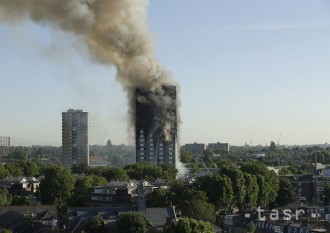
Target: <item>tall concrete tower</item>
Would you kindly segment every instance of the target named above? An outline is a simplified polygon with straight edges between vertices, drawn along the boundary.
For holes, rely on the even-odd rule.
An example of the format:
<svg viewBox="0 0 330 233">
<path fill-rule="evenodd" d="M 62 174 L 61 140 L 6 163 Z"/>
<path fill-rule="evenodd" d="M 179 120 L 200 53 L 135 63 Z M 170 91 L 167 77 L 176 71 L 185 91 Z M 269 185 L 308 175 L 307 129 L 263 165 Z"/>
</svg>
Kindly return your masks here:
<svg viewBox="0 0 330 233">
<path fill-rule="evenodd" d="M 158 89 L 152 91 L 144 88 L 136 88 L 136 123 L 135 127 L 136 133 L 136 162 L 147 162 L 155 164 L 168 163 L 175 164 L 176 156 L 177 132 L 177 115 L 176 92 L 176 87 L 164 85 Z"/>
<path fill-rule="evenodd" d="M 62 112 L 62 140 L 63 160 L 63 164 L 70 167 L 75 166 L 81 164 L 89 164 L 89 157 L 88 134 L 88 113 L 81 110 L 76 110 L 70 109 L 66 112 Z"/>
<path fill-rule="evenodd" d="M 7 157 L 10 152 L 10 137 L 0 137 L 0 159 L 1 159 L 5 157 Z"/>
</svg>

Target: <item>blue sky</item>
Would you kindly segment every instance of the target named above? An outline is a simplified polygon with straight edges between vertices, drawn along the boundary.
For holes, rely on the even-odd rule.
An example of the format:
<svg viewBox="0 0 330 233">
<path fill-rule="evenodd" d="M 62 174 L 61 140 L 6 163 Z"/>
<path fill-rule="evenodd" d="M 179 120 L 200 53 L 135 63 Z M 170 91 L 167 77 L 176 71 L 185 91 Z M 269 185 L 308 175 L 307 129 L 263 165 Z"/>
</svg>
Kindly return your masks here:
<svg viewBox="0 0 330 233">
<path fill-rule="evenodd" d="M 330 142 L 330 111 L 328 105 L 330 98 L 330 44 L 330 3 L 325 0 L 270 0 L 240 0 L 230 1 L 220 0 L 192 1 L 184 0 L 176 1 L 172 0 L 164 1 L 151 0 L 148 9 L 150 29 L 154 36 L 157 50 L 157 57 L 163 65 L 181 85 L 181 116 L 182 120 L 180 136 L 181 143 L 202 142 L 228 142 L 234 145 L 242 145 L 246 142 L 255 144 L 264 144 L 272 139 L 277 142 L 281 133 L 281 144 L 314 144 Z M 105 144 L 108 137 L 116 144 L 133 144 L 127 132 L 126 96 L 114 77 L 115 69 L 97 64 L 90 59 L 81 39 L 71 34 L 62 32 L 43 25 L 37 25 L 29 21 L 14 24 L 0 24 L 0 99 L 0 136 L 11 136 L 13 145 L 61 145 L 61 113 L 69 108 L 82 109 L 90 113 L 90 144 Z"/>
</svg>

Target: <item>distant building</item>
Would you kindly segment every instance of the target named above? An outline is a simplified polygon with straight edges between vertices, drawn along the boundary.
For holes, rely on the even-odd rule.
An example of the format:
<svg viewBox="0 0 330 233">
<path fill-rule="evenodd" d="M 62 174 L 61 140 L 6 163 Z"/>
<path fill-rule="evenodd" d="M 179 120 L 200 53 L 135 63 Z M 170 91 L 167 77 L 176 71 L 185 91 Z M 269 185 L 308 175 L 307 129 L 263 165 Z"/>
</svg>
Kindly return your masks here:
<svg viewBox="0 0 330 233">
<path fill-rule="evenodd" d="M 112 232 L 117 232 L 117 221 L 122 214 L 133 211 L 139 213 L 151 223 L 152 228 L 149 232 L 161 232 L 167 223 L 171 222 L 172 220 L 176 220 L 176 216 L 174 207 L 162 208 L 146 208 L 146 198 L 145 196 L 147 193 L 145 189 L 151 185 L 147 182 L 141 180 L 138 185 L 134 182 L 130 181 L 126 182 L 119 182 L 115 181 L 108 184 L 110 188 L 104 189 L 94 189 L 94 192 L 101 192 L 98 197 L 105 200 L 108 196 L 108 202 L 112 202 L 111 198 L 120 198 L 113 202 L 118 203 L 124 201 L 124 205 L 113 207 L 101 208 L 103 207 L 82 207 L 78 208 L 72 207 L 68 207 L 67 212 L 69 223 L 69 228 L 72 233 L 80 232 L 94 216 L 98 215 L 103 219 L 105 228 Z M 135 196 L 135 204 L 131 205 L 126 205 L 131 201 L 131 197 L 134 192 Z M 102 192 L 105 192 L 102 198 Z"/>
<path fill-rule="evenodd" d="M 5 157 L 7 157 L 10 152 L 10 137 L 0 137 L 0 159 L 1 159 Z"/>
<path fill-rule="evenodd" d="M 36 205 L 32 205 L 28 206 L 0 206 L 0 228 L 9 229 L 9 232 L 20 232 L 39 233 L 58 232 L 59 225 L 58 216 L 58 211 L 56 206 Z M 60 232 L 64 232 L 62 228 Z"/>
<path fill-rule="evenodd" d="M 182 149 L 186 150 L 192 154 L 195 155 L 203 155 L 206 148 L 206 145 L 202 143 L 195 143 L 197 142 L 190 144 L 184 144 L 186 145 L 182 146 Z"/>
<path fill-rule="evenodd" d="M 154 91 L 142 88 L 137 88 L 135 97 L 136 101 L 136 162 L 147 162 L 155 164 L 168 163 L 175 164 L 177 136 L 177 125 L 176 86 L 162 86 L 162 87 Z M 162 109 L 162 102 L 166 103 L 166 109 Z M 168 128 L 168 136 L 164 132 L 164 128 Z"/>
<path fill-rule="evenodd" d="M 0 188 L 4 188 L 8 190 L 10 194 L 21 195 L 31 193 L 36 193 L 39 188 L 40 183 L 39 180 L 34 177 L 4 177 L 0 182 Z"/>
<path fill-rule="evenodd" d="M 216 143 L 209 143 L 208 145 L 208 149 L 211 150 L 216 153 L 221 152 L 229 152 L 229 144 L 227 143 L 222 143 L 218 142 Z"/>
<path fill-rule="evenodd" d="M 62 112 L 62 137 L 63 161 L 64 165 L 69 166 L 75 166 L 81 164 L 89 164 L 89 157 L 88 134 L 88 113 L 81 110 L 76 110 L 70 109 L 66 112 Z"/>
</svg>

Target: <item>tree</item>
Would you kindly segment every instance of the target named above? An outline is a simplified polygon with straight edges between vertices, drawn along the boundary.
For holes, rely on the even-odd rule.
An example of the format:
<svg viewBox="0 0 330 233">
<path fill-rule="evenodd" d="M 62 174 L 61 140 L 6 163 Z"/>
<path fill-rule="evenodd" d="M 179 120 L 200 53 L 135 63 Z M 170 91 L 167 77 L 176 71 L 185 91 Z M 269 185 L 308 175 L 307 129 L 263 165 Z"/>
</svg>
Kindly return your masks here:
<svg viewBox="0 0 330 233">
<path fill-rule="evenodd" d="M 200 190 L 204 191 L 207 195 L 209 201 L 218 208 L 221 209 L 226 210 L 232 205 L 233 201 L 233 191 L 231 179 L 226 176 L 218 174 L 217 174 L 213 176 L 209 176 L 201 177 L 197 180 Z"/>
<path fill-rule="evenodd" d="M 148 163 L 137 163 L 135 164 L 131 164 L 124 167 L 124 169 L 127 173 L 130 178 L 140 180 L 138 179 L 155 180 L 158 178 L 161 178 L 170 180 L 174 180 L 176 176 L 177 172 L 177 169 L 175 169 L 174 165 L 164 164 L 156 166 L 152 164 Z"/>
<path fill-rule="evenodd" d="M 268 189 L 264 176 L 260 175 L 256 175 L 258 187 L 259 188 L 258 197 L 258 203 L 260 206 L 264 206 L 268 204 L 269 202 L 269 196 Z"/>
<path fill-rule="evenodd" d="M 11 196 L 9 194 L 7 189 L 0 189 L 0 206 L 4 206 L 12 204 L 11 203 Z"/>
<path fill-rule="evenodd" d="M 170 206 L 170 193 L 168 189 L 159 188 L 150 193 L 147 198 L 147 203 L 149 207 L 166 207 Z"/>
<path fill-rule="evenodd" d="M 107 184 L 106 178 L 93 175 L 89 175 L 81 178 L 77 178 L 74 185 L 74 188 L 72 197 L 70 201 L 70 204 L 74 206 L 84 206 L 85 201 L 88 196 L 88 191 L 90 187 L 97 186 L 102 186 Z"/>
<path fill-rule="evenodd" d="M 183 216 L 184 216 L 198 220 L 213 222 L 215 222 L 215 210 L 213 205 L 204 200 L 198 199 L 191 199 L 183 204 L 182 211 Z"/>
<path fill-rule="evenodd" d="M 284 178 L 283 177 L 280 181 L 280 187 L 279 185 L 278 195 L 275 201 L 275 204 L 278 206 L 282 206 L 290 203 L 291 202 L 296 200 L 297 198 L 297 193 L 288 179 Z"/>
<path fill-rule="evenodd" d="M 256 176 L 248 174 L 249 173 L 244 173 L 245 185 L 246 188 L 245 203 L 247 207 L 252 208 L 256 207 L 258 199 L 259 187 L 258 185 Z"/>
<path fill-rule="evenodd" d="M 118 227 L 118 231 L 121 233 L 133 233 L 131 232 L 138 233 L 147 233 L 151 227 L 151 226 L 150 222 L 145 219 L 140 213 L 136 212 L 128 212 L 119 216 L 119 220 L 117 222 Z"/>
<path fill-rule="evenodd" d="M 20 176 L 24 176 L 24 171 L 22 167 L 21 167 L 16 163 L 9 163 L 5 165 L 5 167 L 7 170 L 9 174 L 9 176 L 16 177 Z"/>
<path fill-rule="evenodd" d="M 70 171 L 64 168 L 60 167 L 52 167 L 44 170 L 44 180 L 41 181 L 40 186 L 41 200 L 42 204 L 56 204 L 60 205 L 65 204 L 70 197 L 72 191 L 74 187 L 74 178 Z"/>
<path fill-rule="evenodd" d="M 125 180 L 129 180 L 129 176 L 127 174 L 125 170 L 119 168 L 113 167 L 107 167 L 103 170 L 102 175 L 102 176 L 106 178 L 107 181 L 116 180 L 124 181 Z"/>
<path fill-rule="evenodd" d="M 266 205 L 272 202 L 274 202 L 278 194 L 279 184 L 279 179 L 275 172 L 268 169 L 266 165 L 262 163 L 248 162 L 241 167 L 241 170 L 252 175 L 256 175 L 258 180 L 259 192 L 259 194 L 263 193 L 264 194 L 262 198 L 266 198 L 264 199 L 258 199 L 265 205 Z M 259 177 L 257 176 L 262 176 L 264 178 L 262 179 Z M 262 185 L 262 190 L 260 186 L 260 185 Z M 259 204 L 261 204 L 260 201 Z M 266 201 L 265 203 L 263 202 Z"/>
<path fill-rule="evenodd" d="M 191 153 L 187 150 L 182 150 L 180 153 L 180 161 L 183 163 L 191 163 L 192 159 L 192 157 Z"/>
<path fill-rule="evenodd" d="M 279 170 L 278 174 L 283 176 L 284 175 L 289 175 L 293 173 L 286 167 L 283 167 L 283 168 Z"/>
<path fill-rule="evenodd" d="M 24 196 L 20 196 L 17 195 L 13 196 L 13 197 L 11 201 L 11 205 L 17 206 L 26 205 L 31 205 L 31 203 L 29 199 L 27 198 L 29 197 Z"/>
<path fill-rule="evenodd" d="M 9 229 L 0 228 L 0 233 L 11 233 L 13 232 Z"/>
<path fill-rule="evenodd" d="M 252 220 L 247 226 L 247 230 L 246 233 L 255 233 L 257 229 L 256 226 Z"/>
<path fill-rule="evenodd" d="M 177 221 L 173 221 L 165 227 L 164 231 L 162 232 L 167 233 L 174 233 L 172 232 L 181 233 L 202 233 L 200 232 L 207 233 L 215 233 L 215 232 L 212 226 L 209 222 L 198 221 L 194 219 L 186 218 L 182 218 Z"/>
<path fill-rule="evenodd" d="M 323 204 L 327 206 L 329 206 L 330 202 L 330 185 L 328 184 L 327 183 L 324 187 L 323 196 Z"/>
<path fill-rule="evenodd" d="M 270 143 L 269 151 L 271 152 L 275 152 L 277 148 L 275 143 L 276 142 L 272 141 Z"/>
<path fill-rule="evenodd" d="M 85 229 L 86 232 L 89 233 L 101 233 L 105 231 L 104 224 L 104 222 L 101 216 L 97 215 L 93 217 L 92 217 L 90 221 L 86 224 Z"/>
<path fill-rule="evenodd" d="M 219 173 L 225 175 L 231 179 L 231 181 L 233 189 L 234 196 L 233 203 L 234 205 L 238 205 L 240 207 L 244 206 L 245 202 L 245 196 L 246 192 L 244 175 L 242 171 L 237 168 L 233 166 L 225 166 L 224 168 L 223 166 Z"/>
<path fill-rule="evenodd" d="M 5 177 L 9 175 L 9 173 L 7 169 L 5 168 L 6 167 L 0 164 L 0 180 L 1 180 Z"/>
</svg>

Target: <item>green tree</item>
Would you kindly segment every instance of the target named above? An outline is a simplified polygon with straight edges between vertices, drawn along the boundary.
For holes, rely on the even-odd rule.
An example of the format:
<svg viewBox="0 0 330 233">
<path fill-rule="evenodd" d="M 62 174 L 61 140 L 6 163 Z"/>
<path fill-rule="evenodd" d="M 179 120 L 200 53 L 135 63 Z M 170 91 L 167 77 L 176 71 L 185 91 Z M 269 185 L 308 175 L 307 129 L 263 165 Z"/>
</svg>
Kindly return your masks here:
<svg viewBox="0 0 330 233">
<path fill-rule="evenodd" d="M 246 191 L 245 199 L 246 207 L 251 208 L 257 207 L 259 188 L 256 176 L 248 174 L 249 173 L 244 173 L 244 175 Z"/>
<path fill-rule="evenodd" d="M 84 204 L 89 194 L 89 188 L 93 187 L 94 186 L 103 186 L 107 184 L 106 178 L 93 175 L 88 175 L 90 176 L 80 177 L 82 178 L 77 178 L 74 185 L 74 188 L 72 197 L 70 201 L 70 205 L 75 206 L 84 206 Z"/>
<path fill-rule="evenodd" d="M 284 167 L 281 169 L 280 170 L 278 173 L 278 174 L 283 176 L 284 175 L 289 175 L 293 173 L 286 167 Z"/>
<path fill-rule="evenodd" d="M 190 152 L 186 150 L 182 150 L 180 153 L 180 161 L 183 163 L 191 163 L 192 159 L 192 156 Z"/>
<path fill-rule="evenodd" d="M 0 206 L 4 206 L 12 204 L 11 203 L 11 196 L 9 194 L 7 189 L 0 189 Z"/>
<path fill-rule="evenodd" d="M 324 188 L 323 195 L 323 204 L 327 206 L 329 206 L 330 204 L 330 184 L 326 184 Z"/>
<path fill-rule="evenodd" d="M 24 172 L 23 168 L 16 163 L 12 163 L 14 162 L 11 163 L 7 163 L 5 166 L 5 167 L 7 170 L 9 174 L 9 176 L 16 177 L 20 176 L 24 176 Z"/>
<path fill-rule="evenodd" d="M 260 175 L 256 175 L 258 187 L 259 190 L 258 195 L 258 203 L 260 206 L 264 206 L 268 204 L 269 202 L 269 194 L 268 189 L 264 176 Z"/>
<path fill-rule="evenodd" d="M 0 233 L 11 233 L 13 232 L 9 229 L 0 228 Z"/>
<path fill-rule="evenodd" d="M 259 194 L 263 193 L 264 194 L 261 200 L 261 196 L 260 195 L 259 200 L 265 205 L 266 205 L 272 202 L 274 202 L 276 197 L 277 197 L 279 188 L 279 179 L 275 172 L 268 169 L 266 165 L 262 163 L 248 162 L 241 167 L 241 170 L 252 175 L 257 175 L 257 178 L 259 187 Z M 262 180 L 258 177 L 258 176 L 262 176 L 263 178 Z M 259 184 L 263 185 L 261 189 Z M 264 204 L 263 202 L 265 201 L 266 201 Z M 258 203 L 261 204 L 260 202 Z"/>
<path fill-rule="evenodd" d="M 206 221 L 215 223 L 215 209 L 213 205 L 204 200 L 198 199 L 191 199 L 183 204 L 182 211 L 183 216 L 184 216 L 198 220 Z"/>
<path fill-rule="evenodd" d="M 163 232 L 166 233 L 202 233 L 200 232 L 207 233 L 215 233 L 214 229 L 210 223 L 208 222 L 198 221 L 194 219 L 186 218 L 182 218 L 177 221 L 172 221 L 171 223 L 166 226 Z"/>
<path fill-rule="evenodd" d="M 226 176 L 218 174 L 217 174 L 213 176 L 209 176 L 201 177 L 197 180 L 200 190 L 204 191 L 207 195 L 209 201 L 218 208 L 220 209 L 227 210 L 232 205 L 233 201 L 233 191 L 231 179 Z"/>
<path fill-rule="evenodd" d="M 277 149 L 276 145 L 274 141 L 271 141 L 270 144 L 269 151 L 271 152 L 275 152 Z"/>
<path fill-rule="evenodd" d="M 38 167 L 37 163 L 27 160 L 22 160 L 18 161 L 15 161 L 11 163 L 16 166 L 21 168 L 23 170 L 24 176 L 31 177 L 31 176 L 35 176 L 39 175 L 40 171 L 39 170 L 39 165 Z"/>
<path fill-rule="evenodd" d="M 240 207 L 244 206 L 245 202 L 246 189 L 245 185 L 245 181 L 243 172 L 237 168 L 233 166 L 229 167 L 230 166 L 225 166 L 227 167 L 222 167 L 219 173 L 225 175 L 231 179 L 233 190 L 234 195 L 233 204 L 238 206 Z"/>
<path fill-rule="evenodd" d="M 26 205 L 31 205 L 31 203 L 29 199 L 27 198 L 29 197 L 24 196 L 20 196 L 16 195 L 14 196 L 13 196 L 11 201 L 11 205 L 17 206 Z"/>
<path fill-rule="evenodd" d="M 293 187 L 289 180 L 285 178 L 282 178 L 280 181 L 280 187 L 278 191 L 278 196 L 276 197 L 275 204 L 278 206 L 283 206 L 290 203 L 291 202 L 295 201 L 297 199 L 297 195 L 298 195 L 296 191 Z"/>
<path fill-rule="evenodd" d="M 155 190 L 150 194 L 148 196 L 147 201 L 148 201 L 147 203 L 149 207 L 166 207 L 170 206 L 171 202 L 170 197 L 170 193 L 168 189 L 166 189 L 160 188 Z"/>
<path fill-rule="evenodd" d="M 247 230 L 246 233 L 255 233 L 257 229 L 255 224 L 252 220 L 247 226 Z"/>
<path fill-rule="evenodd" d="M 92 217 L 90 221 L 86 224 L 85 229 L 86 232 L 89 233 L 100 233 L 105 232 L 104 222 L 101 216 L 97 215 L 93 217 Z"/>
<path fill-rule="evenodd" d="M 5 177 L 9 175 L 9 173 L 7 169 L 5 168 L 6 167 L 0 164 L 0 180 L 1 180 Z"/>
<path fill-rule="evenodd" d="M 106 178 L 107 181 L 116 180 L 124 181 L 129 179 L 129 177 L 126 172 L 126 171 L 120 168 L 112 167 L 106 167 L 108 168 L 104 170 L 102 174 L 102 176 Z"/>
<path fill-rule="evenodd" d="M 175 165 L 162 165 L 156 166 L 152 164 L 148 163 L 137 163 L 135 164 L 131 164 L 124 167 L 128 175 L 131 179 L 136 179 L 138 180 L 142 178 L 142 179 L 151 180 L 156 180 L 157 178 L 161 178 L 170 180 L 174 180 L 176 176 L 177 172 L 177 171 L 174 166 Z"/>
<path fill-rule="evenodd" d="M 72 167 L 71 169 L 73 174 L 92 174 L 92 168 L 87 165 L 89 164 L 82 163 L 84 164 L 80 164 Z"/>
<path fill-rule="evenodd" d="M 147 233 L 151 227 L 151 226 L 150 222 L 145 219 L 142 215 L 137 212 L 128 212 L 119 216 L 119 220 L 117 222 L 118 227 L 118 231 L 121 233 L 133 233 L 131 232 L 138 233 Z"/>
<path fill-rule="evenodd" d="M 61 205 L 65 204 L 70 197 L 72 191 L 74 187 L 74 178 L 70 171 L 62 167 L 51 167 L 46 169 L 45 169 L 43 173 L 45 178 L 41 181 L 40 186 L 41 200 L 42 204 L 56 204 Z"/>
</svg>

